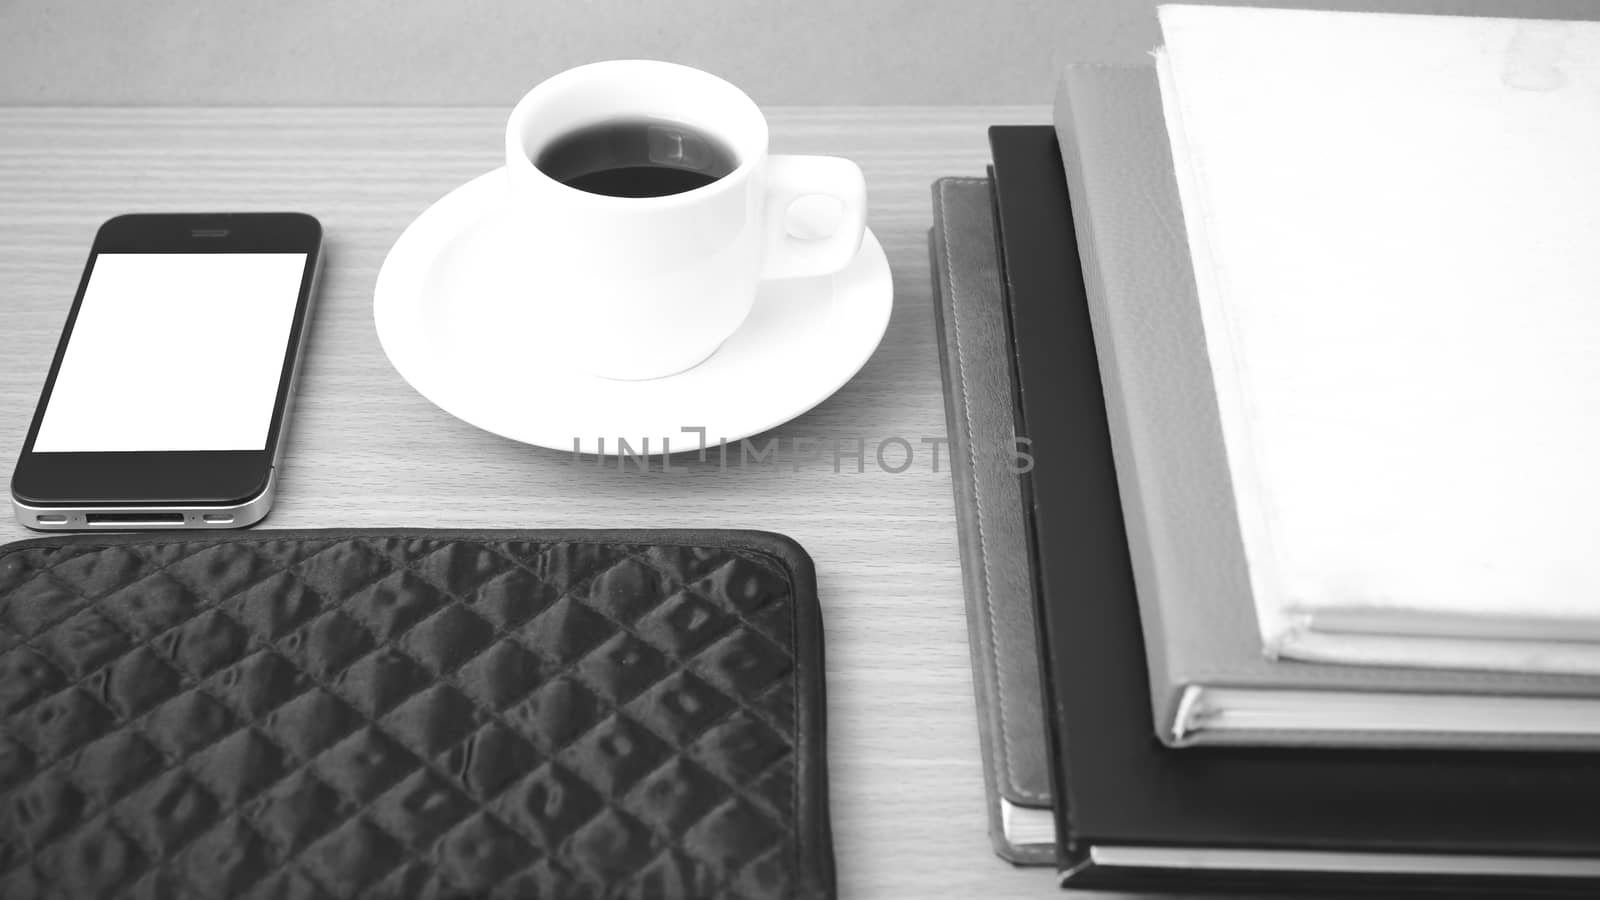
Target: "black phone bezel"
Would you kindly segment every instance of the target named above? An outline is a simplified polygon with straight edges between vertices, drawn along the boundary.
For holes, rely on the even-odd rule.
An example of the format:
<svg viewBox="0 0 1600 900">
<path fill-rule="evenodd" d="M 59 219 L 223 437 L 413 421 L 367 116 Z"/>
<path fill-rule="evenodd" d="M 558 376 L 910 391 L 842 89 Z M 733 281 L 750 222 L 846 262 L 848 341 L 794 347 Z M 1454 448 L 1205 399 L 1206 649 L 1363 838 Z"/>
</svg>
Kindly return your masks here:
<svg viewBox="0 0 1600 900">
<path fill-rule="evenodd" d="M 285 417 L 312 300 L 313 281 L 322 251 L 322 226 L 314 217 L 302 213 L 126 214 L 109 220 L 97 231 L 10 484 L 15 500 L 37 507 L 118 506 L 238 505 L 257 498 L 269 485 L 279 442 L 284 437 Z M 306 254 L 295 312 L 284 353 L 266 446 L 260 450 L 177 451 L 35 452 L 33 448 L 98 255 L 119 252 L 163 253 L 252 252 L 301 252 Z M 195 377 L 204 378 L 207 365 L 227 364 L 227 347 L 195 348 Z"/>
</svg>

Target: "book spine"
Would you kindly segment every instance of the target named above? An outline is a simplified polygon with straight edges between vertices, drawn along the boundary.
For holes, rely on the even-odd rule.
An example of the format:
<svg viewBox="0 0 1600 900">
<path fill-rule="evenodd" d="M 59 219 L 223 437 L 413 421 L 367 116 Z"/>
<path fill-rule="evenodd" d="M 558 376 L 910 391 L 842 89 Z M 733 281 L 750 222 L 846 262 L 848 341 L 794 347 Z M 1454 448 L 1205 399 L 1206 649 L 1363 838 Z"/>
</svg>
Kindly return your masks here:
<svg viewBox="0 0 1600 900">
<path fill-rule="evenodd" d="M 1114 454 L 1125 463 L 1117 467 L 1117 480 L 1139 601 L 1139 610 L 1150 676 L 1151 704 L 1154 730 L 1159 739 L 1171 746 L 1178 745 L 1178 713 L 1185 687 L 1174 664 L 1182 651 L 1181 643 L 1169 637 L 1170 629 L 1164 628 L 1156 577 L 1158 569 L 1145 496 L 1139 480 L 1139 466 L 1132 464 L 1136 448 L 1122 388 L 1124 379 L 1117 350 L 1118 340 L 1134 340 L 1136 336 L 1116 335 L 1116 324 L 1109 311 L 1105 277 L 1099 262 L 1102 254 L 1095 230 L 1095 192 L 1087 176 L 1085 154 L 1091 151 L 1088 143 L 1079 139 L 1078 127 L 1084 120 L 1074 105 L 1073 69 L 1069 68 L 1058 86 L 1055 115 L 1078 245 Z"/>
</svg>

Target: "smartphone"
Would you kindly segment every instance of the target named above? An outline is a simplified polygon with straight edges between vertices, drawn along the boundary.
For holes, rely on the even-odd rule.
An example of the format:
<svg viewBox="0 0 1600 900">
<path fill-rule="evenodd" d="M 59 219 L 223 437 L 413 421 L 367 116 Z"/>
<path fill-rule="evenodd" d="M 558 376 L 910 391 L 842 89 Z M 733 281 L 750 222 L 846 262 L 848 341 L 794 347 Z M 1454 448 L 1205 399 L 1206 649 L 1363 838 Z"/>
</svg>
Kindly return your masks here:
<svg viewBox="0 0 1600 900">
<path fill-rule="evenodd" d="M 246 526 L 261 520 L 271 507 L 294 387 L 321 264 L 321 225 L 313 216 L 296 213 L 239 213 L 231 214 L 139 214 L 114 217 L 98 231 L 11 481 L 14 512 L 22 525 L 41 530 L 214 529 Z"/>
</svg>

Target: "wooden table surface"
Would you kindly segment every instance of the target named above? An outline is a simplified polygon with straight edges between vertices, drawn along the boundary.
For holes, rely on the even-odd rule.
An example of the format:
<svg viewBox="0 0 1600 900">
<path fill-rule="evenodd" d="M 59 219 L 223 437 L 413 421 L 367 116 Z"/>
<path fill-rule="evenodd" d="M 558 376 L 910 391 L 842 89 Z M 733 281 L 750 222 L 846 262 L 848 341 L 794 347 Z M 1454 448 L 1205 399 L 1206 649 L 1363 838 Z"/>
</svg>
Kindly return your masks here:
<svg viewBox="0 0 1600 900">
<path fill-rule="evenodd" d="M 503 109 L 52 109 L 0 108 L 0 471 L 12 469 L 96 227 L 122 212 L 294 209 L 313 213 L 325 226 L 329 256 L 275 508 L 263 527 L 402 526 L 603 527 L 749 527 L 787 532 L 815 558 L 826 627 L 831 802 L 841 897 L 847 898 L 1052 897 L 1052 872 L 1011 868 L 989 852 L 948 460 L 933 465 L 929 440 L 946 435 L 928 266 L 929 185 L 938 176 L 983 174 L 988 124 L 1049 121 L 1040 108 L 772 109 L 774 152 L 841 154 L 860 162 L 870 187 L 870 224 L 886 249 L 897 289 L 892 320 L 880 349 L 856 378 L 822 406 L 767 435 L 781 439 L 777 460 L 740 466 L 674 462 L 672 472 L 575 463 L 570 454 L 527 447 L 478 430 L 429 405 L 391 369 L 376 340 L 371 315 L 373 283 L 387 250 L 412 218 L 453 187 L 500 164 Z M 795 439 L 868 444 L 866 471 L 792 452 Z M 897 436 L 915 448 L 911 468 L 895 474 L 878 467 L 871 450 Z M 8 514 L 0 524 L 0 540 L 29 536 Z M 887 465 L 898 469 L 904 451 L 890 444 Z"/>
</svg>

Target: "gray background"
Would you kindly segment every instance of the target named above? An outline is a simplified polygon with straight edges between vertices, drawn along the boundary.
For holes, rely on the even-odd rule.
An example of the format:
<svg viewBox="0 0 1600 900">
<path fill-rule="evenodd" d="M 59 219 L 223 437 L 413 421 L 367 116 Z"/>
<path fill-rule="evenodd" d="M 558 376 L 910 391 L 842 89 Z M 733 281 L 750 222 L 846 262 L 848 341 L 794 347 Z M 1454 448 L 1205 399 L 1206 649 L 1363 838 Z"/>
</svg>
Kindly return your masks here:
<svg viewBox="0 0 1600 900">
<path fill-rule="evenodd" d="M 658 57 L 706 68 L 739 84 L 763 104 L 1031 104 L 1048 102 L 1057 67 L 1066 60 L 1136 62 L 1158 42 L 1152 0 L 483 0 L 284 0 L 248 4 L 197 0 L 0 0 L 0 104 L 318 105 L 509 105 L 537 80 L 574 64 L 614 57 Z M 1597 0 L 1348 0 L 1340 2 L 1303 1 L 1260 4 L 1600 19 Z"/>
</svg>

